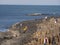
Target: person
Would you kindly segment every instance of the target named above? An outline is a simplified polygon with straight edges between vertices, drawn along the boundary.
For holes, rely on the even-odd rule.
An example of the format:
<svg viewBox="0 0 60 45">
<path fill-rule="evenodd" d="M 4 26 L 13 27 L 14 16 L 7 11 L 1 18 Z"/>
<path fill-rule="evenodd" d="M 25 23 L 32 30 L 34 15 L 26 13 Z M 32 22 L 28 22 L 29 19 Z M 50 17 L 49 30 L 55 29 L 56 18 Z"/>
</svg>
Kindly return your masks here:
<svg viewBox="0 0 60 45">
<path fill-rule="evenodd" d="M 45 19 L 49 18 L 47 17 L 46 15 Z"/>
<path fill-rule="evenodd" d="M 58 43 L 59 41 L 59 36 L 57 34 L 56 38 L 57 36 Z"/>
<path fill-rule="evenodd" d="M 57 23 L 56 20 L 55 23 Z"/>
<path fill-rule="evenodd" d="M 55 19 L 55 23 L 57 23 L 57 19 Z"/>
<path fill-rule="evenodd" d="M 52 36 L 52 45 L 56 45 L 55 36 Z"/>
<path fill-rule="evenodd" d="M 28 27 L 26 26 L 22 29 L 25 31 L 26 31 Z"/>
<path fill-rule="evenodd" d="M 19 25 L 22 26 L 22 23 Z"/>
<path fill-rule="evenodd" d="M 59 35 L 60 37 L 60 32 Z"/>
<path fill-rule="evenodd" d="M 60 41 L 60 32 L 59 34 L 59 43 Z"/>
<path fill-rule="evenodd" d="M 26 25 L 23 29 L 23 33 L 25 33 L 28 29 L 28 27 Z"/>
<path fill-rule="evenodd" d="M 49 44 L 51 44 L 51 38 L 49 36 L 48 39 Z"/>
<path fill-rule="evenodd" d="M 44 39 L 44 45 L 47 45 L 48 41 L 48 38 L 46 36 Z"/>
</svg>

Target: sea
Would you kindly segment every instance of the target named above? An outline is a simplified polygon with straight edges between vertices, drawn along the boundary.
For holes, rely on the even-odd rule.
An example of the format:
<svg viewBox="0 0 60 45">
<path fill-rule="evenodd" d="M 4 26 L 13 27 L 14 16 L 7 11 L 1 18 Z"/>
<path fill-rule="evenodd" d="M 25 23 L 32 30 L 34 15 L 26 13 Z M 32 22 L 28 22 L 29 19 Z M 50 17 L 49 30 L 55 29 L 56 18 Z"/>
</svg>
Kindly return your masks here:
<svg viewBox="0 0 60 45">
<path fill-rule="evenodd" d="M 37 13 L 47 14 L 51 14 L 51 15 L 47 15 L 48 16 L 60 16 L 60 5 L 0 5 L 0 31 L 3 32 L 7 31 L 11 25 L 15 24 L 15 23 L 24 21 L 28 20 L 37 19 L 44 18 L 46 15 L 43 16 L 44 15 L 38 16 L 27 16 L 28 14 Z M 54 15 L 52 15 L 53 14 L 54 12 Z"/>
</svg>

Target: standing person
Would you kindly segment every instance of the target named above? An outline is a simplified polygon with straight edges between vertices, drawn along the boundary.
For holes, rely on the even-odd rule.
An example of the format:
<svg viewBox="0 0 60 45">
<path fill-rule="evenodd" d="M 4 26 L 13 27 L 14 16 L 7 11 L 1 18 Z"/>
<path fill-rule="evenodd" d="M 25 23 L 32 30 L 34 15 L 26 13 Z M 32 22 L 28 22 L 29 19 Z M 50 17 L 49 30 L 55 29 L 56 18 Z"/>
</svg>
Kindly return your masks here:
<svg viewBox="0 0 60 45">
<path fill-rule="evenodd" d="M 49 45 L 51 44 L 51 38 L 49 36 L 48 39 Z"/>
<path fill-rule="evenodd" d="M 48 41 L 48 38 L 46 36 L 44 39 L 44 45 L 47 45 Z"/>
<path fill-rule="evenodd" d="M 22 23 L 19 25 L 22 26 Z"/>
<path fill-rule="evenodd" d="M 55 22 L 56 24 L 58 21 L 56 17 Z"/>
<path fill-rule="evenodd" d="M 52 45 L 56 45 L 55 36 L 52 36 Z"/>
<path fill-rule="evenodd" d="M 59 43 L 60 41 L 60 32 L 59 34 Z"/>
</svg>

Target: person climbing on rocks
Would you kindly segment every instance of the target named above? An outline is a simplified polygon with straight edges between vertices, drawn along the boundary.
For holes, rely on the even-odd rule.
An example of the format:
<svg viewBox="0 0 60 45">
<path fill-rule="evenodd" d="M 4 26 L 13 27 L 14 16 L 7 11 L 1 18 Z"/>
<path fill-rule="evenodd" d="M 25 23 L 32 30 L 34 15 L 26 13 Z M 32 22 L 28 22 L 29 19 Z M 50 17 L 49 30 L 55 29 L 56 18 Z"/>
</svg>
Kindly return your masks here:
<svg viewBox="0 0 60 45">
<path fill-rule="evenodd" d="M 45 35 L 44 41 L 44 45 L 47 45 L 48 41 L 47 35 L 46 37 Z"/>
<path fill-rule="evenodd" d="M 27 31 L 28 27 L 26 25 L 23 29 L 24 33 Z"/>
</svg>

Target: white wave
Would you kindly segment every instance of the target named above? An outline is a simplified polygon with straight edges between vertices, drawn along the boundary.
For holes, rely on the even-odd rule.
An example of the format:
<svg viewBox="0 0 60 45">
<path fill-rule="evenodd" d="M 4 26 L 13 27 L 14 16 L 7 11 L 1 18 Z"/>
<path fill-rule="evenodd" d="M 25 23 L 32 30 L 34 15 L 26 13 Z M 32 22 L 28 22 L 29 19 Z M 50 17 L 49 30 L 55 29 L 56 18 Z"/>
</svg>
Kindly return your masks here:
<svg viewBox="0 0 60 45">
<path fill-rule="evenodd" d="M 8 30 L 9 29 L 0 29 L 0 32 L 4 32 Z"/>
</svg>

